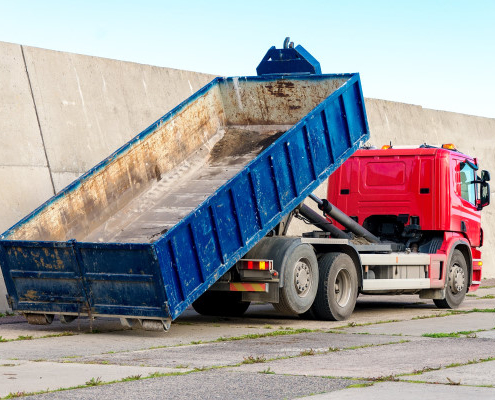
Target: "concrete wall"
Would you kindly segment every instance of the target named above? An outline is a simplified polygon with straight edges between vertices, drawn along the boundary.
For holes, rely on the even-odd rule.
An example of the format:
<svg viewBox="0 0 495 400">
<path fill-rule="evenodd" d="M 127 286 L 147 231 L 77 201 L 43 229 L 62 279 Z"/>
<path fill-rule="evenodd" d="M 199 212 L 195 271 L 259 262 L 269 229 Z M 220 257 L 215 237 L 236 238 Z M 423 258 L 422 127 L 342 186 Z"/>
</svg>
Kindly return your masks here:
<svg viewBox="0 0 495 400">
<path fill-rule="evenodd" d="M 52 51 L 0 42 L 0 136 L 2 140 L 0 151 L 0 232 L 4 231 L 32 210 L 212 79 L 212 75 Z M 410 144 L 454 142 L 460 150 L 478 156 L 484 168 L 495 172 L 495 120 L 426 109 L 418 106 L 372 99 L 367 99 L 366 103 L 373 144 L 379 146 L 392 140 L 393 144 Z M 484 211 L 485 241 L 484 251 L 485 277 L 495 277 L 495 228 L 495 212 L 491 206 Z M 0 312 L 6 309 L 4 281 L 0 278 Z M 325 196 L 324 184 L 318 191 L 319 196 Z M 293 232 L 303 230 L 300 225 L 294 224 Z"/>
</svg>

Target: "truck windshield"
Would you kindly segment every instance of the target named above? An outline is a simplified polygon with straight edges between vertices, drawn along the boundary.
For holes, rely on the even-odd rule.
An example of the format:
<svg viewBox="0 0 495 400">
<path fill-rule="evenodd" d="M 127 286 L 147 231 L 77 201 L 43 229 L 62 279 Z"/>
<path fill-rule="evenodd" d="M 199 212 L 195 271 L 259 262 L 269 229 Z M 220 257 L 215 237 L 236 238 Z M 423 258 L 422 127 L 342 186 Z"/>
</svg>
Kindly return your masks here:
<svg viewBox="0 0 495 400">
<path fill-rule="evenodd" d="M 475 172 L 471 166 L 467 163 L 460 162 L 460 173 L 461 193 L 461 197 L 466 200 L 472 204 L 476 204 L 475 185 L 474 181 L 476 180 Z"/>
</svg>

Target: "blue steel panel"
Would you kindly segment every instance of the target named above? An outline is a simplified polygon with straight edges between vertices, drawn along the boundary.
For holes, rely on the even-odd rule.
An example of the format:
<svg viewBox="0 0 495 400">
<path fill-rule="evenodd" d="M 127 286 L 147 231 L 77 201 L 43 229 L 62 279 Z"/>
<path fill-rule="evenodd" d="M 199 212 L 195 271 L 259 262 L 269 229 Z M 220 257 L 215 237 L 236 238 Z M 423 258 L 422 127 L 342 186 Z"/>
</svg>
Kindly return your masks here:
<svg viewBox="0 0 495 400">
<path fill-rule="evenodd" d="M 78 259 L 92 314 L 106 314 L 136 316 L 155 316 L 168 317 L 165 307 L 165 298 L 163 292 L 163 284 L 161 274 L 159 273 L 152 246 L 148 244 L 97 244 L 72 242 Z"/>
<path fill-rule="evenodd" d="M 337 158 L 350 147 L 349 134 L 344 112 L 341 100 L 341 96 L 336 101 L 329 103 L 326 108 L 326 120 L 328 124 L 332 153 L 335 159 Z"/>
<path fill-rule="evenodd" d="M 239 228 L 239 232 L 242 238 L 244 246 L 249 240 L 260 228 L 257 217 L 256 210 L 256 206 L 253 199 L 250 185 L 248 179 L 247 174 L 244 173 L 239 176 L 232 188 L 233 200 L 235 204 L 238 224 Z"/>
<path fill-rule="evenodd" d="M 353 142 L 359 139 L 359 132 L 362 131 L 365 126 L 365 120 L 363 117 L 363 108 L 361 103 L 361 99 L 358 85 L 354 85 L 351 90 L 344 92 L 342 96 L 346 114 L 351 140 Z"/>
<path fill-rule="evenodd" d="M 290 159 L 288 153 L 288 147 L 285 141 L 281 147 L 281 151 L 279 151 L 277 155 L 278 159 L 278 162 L 274 164 L 274 171 L 275 181 L 278 182 L 278 186 L 280 191 L 280 198 L 282 203 L 282 207 L 285 208 L 288 203 L 296 196 L 294 179 L 293 179 L 291 171 L 291 164 Z"/>
<path fill-rule="evenodd" d="M 272 172 L 270 163 L 268 157 L 263 157 L 250 169 L 254 190 L 254 195 L 257 201 L 259 214 L 263 228 L 270 221 L 271 217 L 279 211 L 277 191 L 272 178 Z"/>
<path fill-rule="evenodd" d="M 222 264 L 220 250 L 215 239 L 215 234 L 211 217 L 208 209 L 203 209 L 196 212 L 191 224 L 192 231 L 194 232 L 199 261 L 202 267 L 204 276 L 207 277 L 213 274 L 218 266 Z"/>
<path fill-rule="evenodd" d="M 179 277 L 177 269 L 177 265 L 173 251 L 170 242 L 163 241 L 160 246 L 155 246 L 159 268 L 162 276 L 163 276 L 164 289 L 167 295 L 167 299 L 173 316 L 175 311 L 179 307 L 186 297 L 182 288 L 182 282 Z"/>
<path fill-rule="evenodd" d="M 197 263 L 191 241 L 191 237 L 187 225 L 182 225 L 170 239 L 170 244 L 174 254 L 178 276 L 180 280 L 183 293 L 186 297 L 189 296 L 194 289 L 203 282 Z"/>
<path fill-rule="evenodd" d="M 223 191 L 218 193 L 215 200 L 215 205 L 213 205 L 216 217 L 216 225 L 219 239 L 224 258 L 226 258 L 240 247 L 243 247 L 237 226 L 237 221 L 234 208 L 234 204 L 231 197 L 230 188 L 226 189 Z"/>
<path fill-rule="evenodd" d="M 71 243 L 32 242 L 4 241 L 0 247 L 0 263 L 2 267 L 4 279 L 9 293 L 13 301 L 12 306 L 14 310 L 21 309 L 25 311 L 52 310 L 55 303 L 60 311 L 67 312 L 82 312 L 86 302 L 86 297 L 78 264 Z"/>
<path fill-rule="evenodd" d="M 314 180 L 313 173 L 311 168 L 310 161 L 306 144 L 304 130 L 301 128 L 297 133 L 288 143 L 292 169 L 298 193 L 300 193 L 306 188 L 308 184 Z"/>
<path fill-rule="evenodd" d="M 313 165 L 317 176 L 318 176 L 326 169 L 330 162 L 328 144 L 325 138 L 326 127 L 324 127 L 324 120 L 322 120 L 322 115 L 321 113 L 308 120 L 307 129 L 308 137 L 312 154 Z"/>
</svg>

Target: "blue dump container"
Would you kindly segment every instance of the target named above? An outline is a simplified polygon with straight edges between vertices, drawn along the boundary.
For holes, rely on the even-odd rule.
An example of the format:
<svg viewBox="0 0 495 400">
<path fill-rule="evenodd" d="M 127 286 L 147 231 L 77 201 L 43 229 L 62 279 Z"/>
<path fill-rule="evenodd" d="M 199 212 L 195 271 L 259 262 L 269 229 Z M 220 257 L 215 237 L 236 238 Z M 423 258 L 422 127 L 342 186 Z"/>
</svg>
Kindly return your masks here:
<svg viewBox="0 0 495 400">
<path fill-rule="evenodd" d="M 167 114 L 3 234 L 0 241 L 0 261 L 11 308 L 36 317 L 31 321 L 48 322 L 57 314 L 65 321 L 81 315 L 133 318 L 167 324 L 176 318 L 313 191 L 369 137 L 363 98 L 358 74 L 315 75 L 225 78 L 217 78 Z"/>
</svg>

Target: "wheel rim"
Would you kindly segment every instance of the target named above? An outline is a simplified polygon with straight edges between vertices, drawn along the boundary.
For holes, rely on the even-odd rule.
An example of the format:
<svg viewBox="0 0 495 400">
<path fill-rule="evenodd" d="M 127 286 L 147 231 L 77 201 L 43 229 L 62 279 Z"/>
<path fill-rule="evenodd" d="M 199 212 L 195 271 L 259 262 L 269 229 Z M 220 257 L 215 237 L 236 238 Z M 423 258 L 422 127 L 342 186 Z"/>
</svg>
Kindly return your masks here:
<svg viewBox="0 0 495 400">
<path fill-rule="evenodd" d="M 341 307 L 345 307 L 348 303 L 352 292 L 351 279 L 350 275 L 348 271 L 344 269 L 340 269 L 336 277 L 334 286 L 335 296 L 336 303 Z"/>
<path fill-rule="evenodd" d="M 312 284 L 312 273 L 308 259 L 301 259 L 295 264 L 294 285 L 296 289 L 296 292 L 299 297 L 305 297 L 309 292 L 311 288 Z"/>
<path fill-rule="evenodd" d="M 457 294 L 463 291 L 465 287 L 465 275 L 464 271 L 461 266 L 457 265 L 459 264 L 454 264 L 450 270 L 449 277 L 449 283 L 450 289 L 453 294 Z"/>
</svg>

